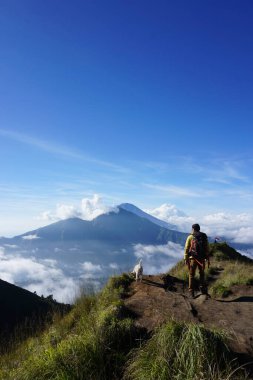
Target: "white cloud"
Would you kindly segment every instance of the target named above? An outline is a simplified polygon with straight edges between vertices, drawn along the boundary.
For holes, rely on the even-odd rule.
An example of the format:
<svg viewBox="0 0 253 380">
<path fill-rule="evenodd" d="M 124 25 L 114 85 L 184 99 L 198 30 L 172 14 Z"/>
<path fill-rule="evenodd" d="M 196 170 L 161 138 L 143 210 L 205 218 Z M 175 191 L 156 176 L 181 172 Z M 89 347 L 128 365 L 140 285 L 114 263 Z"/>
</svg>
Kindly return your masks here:
<svg viewBox="0 0 253 380">
<path fill-rule="evenodd" d="M 109 266 L 109 268 L 114 270 L 118 270 L 119 268 L 118 264 L 114 263 L 110 263 Z"/>
<path fill-rule="evenodd" d="M 166 203 L 154 209 L 148 210 L 146 210 L 146 212 L 159 219 L 171 224 L 173 224 L 177 226 L 178 230 L 185 232 L 185 231 L 189 231 L 190 227 L 194 222 L 194 218 L 187 215 L 182 211 L 178 209 L 175 205 Z"/>
<path fill-rule="evenodd" d="M 35 292 L 39 295 L 48 295 L 53 294 L 53 298 L 60 302 L 69 303 L 73 303 L 77 296 L 79 291 L 79 287 L 78 283 L 74 281 L 71 277 L 67 277 L 61 272 L 57 278 L 53 277 L 48 277 L 46 281 L 41 282 L 37 283 L 38 282 L 32 282 L 24 288 L 30 291 Z"/>
<path fill-rule="evenodd" d="M 76 217 L 86 220 L 92 220 L 102 214 L 110 212 L 118 212 L 117 207 L 109 206 L 105 205 L 102 198 L 98 194 L 94 194 L 92 198 L 83 198 L 80 205 L 78 206 L 62 204 L 57 204 L 55 211 L 46 211 L 41 214 L 40 219 L 47 221 L 56 221 Z"/>
<path fill-rule="evenodd" d="M 171 185 L 156 185 L 147 183 L 143 185 L 145 186 L 145 187 L 164 192 L 168 195 L 166 196 L 172 196 L 178 198 L 186 197 L 199 198 L 203 196 L 203 193 L 195 190 L 184 187 L 175 186 Z M 209 196 L 210 195 L 210 191 L 208 191 Z"/>
<path fill-rule="evenodd" d="M 4 244 L 5 247 L 13 249 L 17 249 L 19 247 L 17 245 L 11 244 Z"/>
<path fill-rule="evenodd" d="M 142 258 L 143 262 L 144 274 L 152 274 L 163 273 L 169 270 L 170 267 L 175 264 L 175 262 L 182 258 L 184 249 L 181 245 L 175 243 L 169 242 L 165 245 L 146 245 L 138 244 L 134 246 L 134 254 L 138 259 Z"/>
<path fill-rule="evenodd" d="M 159 207 L 156 208 L 152 210 L 146 211 L 159 218 L 181 217 L 185 217 L 186 215 L 184 212 L 176 208 L 176 206 L 171 204 L 166 203 L 164 204 L 163 204 Z"/>
<path fill-rule="evenodd" d="M 214 236 L 216 235 L 220 236 L 224 236 L 229 239 L 233 242 L 240 243 L 244 243 L 253 244 L 253 216 L 249 214 L 245 213 L 235 214 L 231 213 L 219 212 L 220 213 L 210 214 L 203 217 L 201 222 L 202 226 L 202 229 L 206 231 L 210 235 Z"/>
<path fill-rule="evenodd" d="M 183 248 L 180 244 L 172 243 L 174 242 L 169 242 L 165 245 L 150 245 L 136 244 L 134 247 L 134 253 L 137 258 L 149 258 L 154 256 L 160 254 L 175 258 L 177 259 L 182 258 L 182 252 Z"/>
<path fill-rule="evenodd" d="M 25 240 L 30 240 L 39 239 L 39 238 L 36 234 L 32 234 L 30 235 L 26 235 L 21 238 Z"/>
<path fill-rule="evenodd" d="M 101 265 L 96 265 L 90 262 L 85 262 L 81 264 L 82 269 L 85 271 L 86 271 L 90 273 L 100 272 L 102 269 Z"/>
<path fill-rule="evenodd" d="M 253 249 L 248 249 L 246 250 L 239 250 L 237 251 L 241 253 L 241 254 L 246 256 L 252 259 L 253 261 Z"/>
<path fill-rule="evenodd" d="M 101 265 L 97 265 L 90 262 L 84 262 L 81 264 L 81 268 L 82 272 L 80 276 L 81 279 L 86 280 L 94 281 L 94 277 L 103 277 L 103 269 Z"/>
<path fill-rule="evenodd" d="M 5 251 L 4 247 L 1 247 L 0 245 L 0 258 L 4 257 Z"/>
<path fill-rule="evenodd" d="M 50 142 L 45 140 L 40 139 L 21 133 L 0 128 L 0 135 L 21 143 L 27 145 L 37 148 L 41 150 L 55 155 L 64 156 L 72 159 L 76 159 L 82 161 L 86 161 L 94 164 L 100 166 L 119 172 L 125 173 L 128 172 L 128 169 L 115 164 L 111 162 L 100 160 L 82 152 L 77 151 L 66 146 L 60 145 L 54 142 Z"/>
<path fill-rule="evenodd" d="M 78 284 L 71 278 L 64 275 L 63 271 L 59 268 L 56 260 L 47 259 L 43 260 L 38 260 L 33 257 L 24 258 L 17 254 L 5 255 L 4 248 L 0 246 L 0 271 L 2 280 L 15 284 L 33 292 L 36 291 L 38 295 L 42 295 L 46 296 L 52 294 L 57 301 L 62 302 L 72 302 L 76 295 L 78 290 Z"/>
<path fill-rule="evenodd" d="M 253 244 L 253 215 L 246 213 L 241 213 L 237 214 L 228 212 L 220 212 L 211 214 L 203 215 L 188 216 L 174 205 L 168 204 L 163 204 L 155 209 L 145 210 L 150 214 L 166 222 L 176 225 L 178 230 L 184 232 L 190 231 L 192 223 L 199 223 L 201 227 L 201 230 L 205 231 L 209 236 L 222 236 L 232 240 L 230 242 Z"/>
<path fill-rule="evenodd" d="M 238 232 L 237 230 L 235 236 L 233 236 L 233 241 L 237 243 L 247 243 L 245 244 L 253 243 L 253 227 L 241 227 Z"/>
<path fill-rule="evenodd" d="M 92 199 L 86 198 L 82 199 L 81 206 L 81 211 L 82 219 L 89 220 L 91 220 L 102 214 L 103 214 L 107 213 L 111 211 L 118 212 L 118 209 L 115 207 L 109 207 L 104 204 L 101 197 L 97 194 L 94 194 L 93 198 Z"/>
<path fill-rule="evenodd" d="M 78 210 L 72 205 L 57 204 L 56 206 L 56 210 L 54 212 L 50 211 L 46 211 L 41 214 L 40 219 L 44 220 L 45 221 L 55 221 L 62 220 L 75 217 L 80 217 Z"/>
</svg>

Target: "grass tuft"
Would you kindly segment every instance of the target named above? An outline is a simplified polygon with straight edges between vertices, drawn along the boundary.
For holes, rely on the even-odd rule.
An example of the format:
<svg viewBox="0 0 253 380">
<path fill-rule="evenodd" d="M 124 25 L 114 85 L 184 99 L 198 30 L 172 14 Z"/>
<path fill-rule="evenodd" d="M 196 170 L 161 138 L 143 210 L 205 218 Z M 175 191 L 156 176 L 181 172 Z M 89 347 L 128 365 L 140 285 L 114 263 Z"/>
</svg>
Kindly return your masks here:
<svg viewBox="0 0 253 380">
<path fill-rule="evenodd" d="M 232 286 L 237 285 L 253 285 L 253 264 L 246 263 L 242 262 L 234 261 L 232 262 L 227 262 L 221 275 L 220 276 L 211 287 L 210 291 L 212 295 L 225 297 L 231 294 L 231 290 Z"/>
<path fill-rule="evenodd" d="M 4 355 L 0 360 L 1 367 L 0 379 L 5 380 L 40 380 L 55 379 L 59 380 L 68 379 L 75 380 L 79 379 L 110 380 L 122 378 L 122 371 L 126 361 L 126 355 L 136 343 L 135 339 L 138 333 L 132 319 L 125 317 L 122 312 L 123 304 L 122 297 L 131 280 L 127 275 L 112 278 L 102 291 L 95 295 L 83 295 L 79 297 L 70 313 L 60 320 L 55 316 L 55 323 L 45 332 L 35 339 L 31 339 L 24 344 L 14 353 Z"/>
<path fill-rule="evenodd" d="M 227 337 L 222 332 L 206 329 L 202 326 L 175 322 L 171 321 L 156 331 L 152 338 L 140 349 L 133 352 L 128 362 L 124 378 L 126 380 L 190 380 L 218 380 L 225 379 L 233 370 L 231 354 L 226 344 Z M 238 375 L 240 379 L 244 378 L 242 374 Z"/>
</svg>

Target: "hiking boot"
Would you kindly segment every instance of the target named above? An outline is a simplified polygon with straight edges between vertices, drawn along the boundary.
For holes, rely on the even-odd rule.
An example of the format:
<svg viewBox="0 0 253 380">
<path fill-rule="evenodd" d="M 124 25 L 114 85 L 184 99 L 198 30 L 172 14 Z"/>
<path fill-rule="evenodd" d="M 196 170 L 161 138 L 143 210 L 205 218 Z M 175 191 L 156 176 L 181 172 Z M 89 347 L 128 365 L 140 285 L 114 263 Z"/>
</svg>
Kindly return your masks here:
<svg viewBox="0 0 253 380">
<path fill-rule="evenodd" d="M 200 286 L 200 291 L 202 295 L 208 295 L 208 292 L 206 287 L 202 286 L 201 288 Z"/>
</svg>

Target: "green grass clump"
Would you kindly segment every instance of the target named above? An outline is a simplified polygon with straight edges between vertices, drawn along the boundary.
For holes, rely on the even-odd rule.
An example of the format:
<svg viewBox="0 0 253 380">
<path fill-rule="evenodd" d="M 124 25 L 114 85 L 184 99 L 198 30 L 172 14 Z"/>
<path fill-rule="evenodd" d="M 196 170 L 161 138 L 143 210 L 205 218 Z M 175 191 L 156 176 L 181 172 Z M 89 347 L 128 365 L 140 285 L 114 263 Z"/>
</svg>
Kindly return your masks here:
<svg viewBox="0 0 253 380">
<path fill-rule="evenodd" d="M 228 260 L 232 260 L 247 263 L 252 263 L 253 261 L 253 260 L 241 254 L 234 249 L 225 242 L 220 242 L 222 243 L 210 243 L 209 246 L 210 256 L 212 256 L 215 260 L 219 261 Z"/>
<path fill-rule="evenodd" d="M 128 275 L 127 273 L 123 273 L 122 275 L 118 276 L 112 276 L 109 280 L 107 286 L 107 287 L 117 289 L 121 288 L 124 291 L 128 290 L 127 289 L 133 281 L 133 278 Z"/>
<path fill-rule="evenodd" d="M 94 295 L 82 295 L 76 302 L 71 312 L 59 321 L 56 317 L 55 323 L 43 334 L 34 339 L 27 341 L 14 353 L 4 355 L 0 360 L 1 367 L 0 380 L 46 380 L 53 379 L 62 380 L 89 379 L 93 380 L 121 379 L 126 357 L 131 348 L 135 346 L 135 340 L 137 332 L 132 319 L 125 316 L 122 298 L 124 293 L 127 289 L 127 275 L 123 275 L 110 281 L 101 293 Z"/>
<path fill-rule="evenodd" d="M 220 276 L 212 286 L 210 290 L 213 295 L 219 295 L 224 297 L 230 293 L 227 292 L 231 292 L 231 287 L 234 285 L 253 285 L 253 263 L 246 263 L 240 262 L 234 261 L 236 262 L 227 262 L 224 266 L 224 270 Z"/>
<path fill-rule="evenodd" d="M 232 358 L 229 350 L 226 344 L 227 337 L 221 332 L 214 330 L 210 330 L 198 325 L 181 323 L 171 321 L 157 330 L 151 339 L 139 350 L 135 350 L 128 362 L 128 366 L 125 373 L 124 379 L 132 380 L 216 380 L 227 379 L 233 370 L 231 363 Z M 244 378 L 234 376 L 233 379 Z"/>
<path fill-rule="evenodd" d="M 184 260 L 181 260 L 173 267 L 169 270 L 168 274 L 172 276 L 182 280 L 186 282 L 188 281 L 188 268 L 186 264 L 185 266 Z"/>
</svg>

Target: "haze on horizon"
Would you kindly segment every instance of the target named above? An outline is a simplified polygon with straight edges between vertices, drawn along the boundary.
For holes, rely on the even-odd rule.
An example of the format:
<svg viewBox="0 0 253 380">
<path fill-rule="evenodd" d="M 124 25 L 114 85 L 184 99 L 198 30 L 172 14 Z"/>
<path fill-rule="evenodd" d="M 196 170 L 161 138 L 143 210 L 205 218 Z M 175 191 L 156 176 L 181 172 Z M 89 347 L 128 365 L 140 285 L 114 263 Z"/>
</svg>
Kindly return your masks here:
<svg viewBox="0 0 253 380">
<path fill-rule="evenodd" d="M 132 203 L 156 216 L 185 228 L 197 219 L 211 232 L 225 230 L 245 241 L 253 243 L 252 210 L 253 191 L 252 162 L 252 121 L 253 54 L 252 47 L 253 27 L 252 22 L 253 6 L 251 1 L 238 2 L 212 1 L 150 2 L 86 1 L 62 2 L 3 0 L 0 6 L 0 27 L 1 49 L 0 71 L 1 81 L 0 104 L 0 159 L 1 165 L 0 196 L 0 236 L 11 236 L 26 232 L 81 211 L 84 218 L 125 202 Z"/>
</svg>

